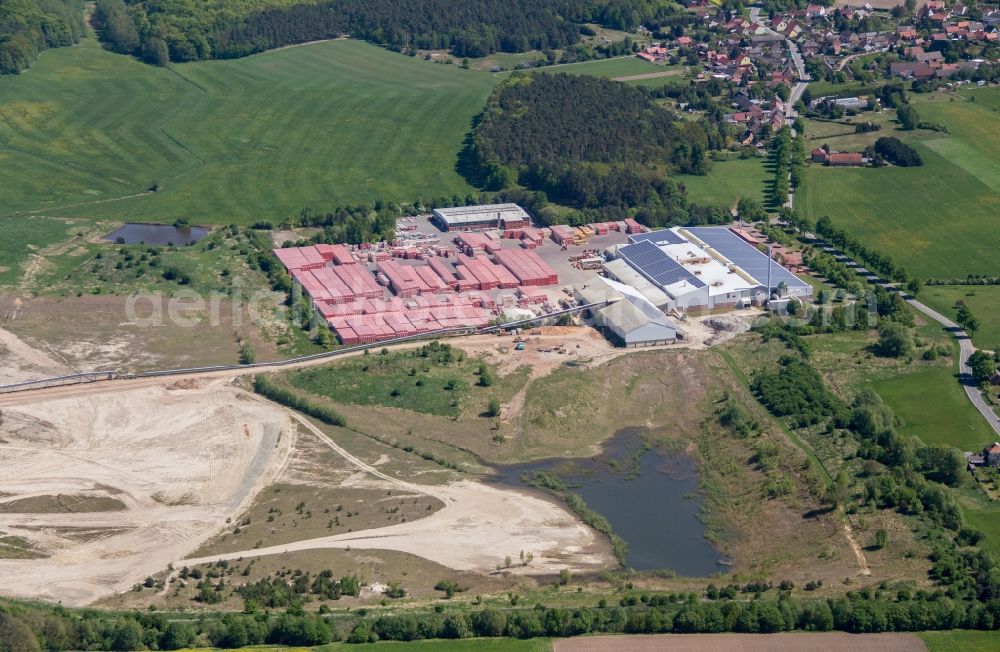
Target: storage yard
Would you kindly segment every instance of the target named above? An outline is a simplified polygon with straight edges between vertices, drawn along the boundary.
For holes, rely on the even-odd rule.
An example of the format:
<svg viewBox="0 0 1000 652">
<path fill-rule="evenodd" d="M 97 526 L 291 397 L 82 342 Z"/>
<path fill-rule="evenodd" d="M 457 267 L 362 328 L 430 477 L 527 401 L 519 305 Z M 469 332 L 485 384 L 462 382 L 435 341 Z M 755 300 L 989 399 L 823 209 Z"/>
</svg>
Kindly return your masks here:
<svg viewBox="0 0 1000 652">
<path fill-rule="evenodd" d="M 557 285 L 578 282 L 589 276 L 563 242 L 552 231 L 531 226 L 525 212 L 514 204 L 437 210 L 431 216 L 400 219 L 395 242 L 355 246 L 322 244 L 275 249 L 276 256 L 311 299 L 315 307 L 345 345 L 375 342 L 450 328 L 482 328 L 506 313 L 511 317 L 557 310 L 567 297 Z M 573 244 L 589 241 L 601 248 L 624 243 L 627 224 L 615 223 L 588 229 L 569 229 L 574 233 Z"/>
<path fill-rule="evenodd" d="M 601 296 L 604 301 L 626 300 L 595 318 L 595 323 L 604 326 L 631 346 L 667 343 L 683 337 L 683 330 L 666 315 L 680 316 L 690 310 L 736 309 L 764 303 L 768 290 L 780 286 L 790 296 L 809 298 L 813 288 L 756 248 L 757 244 L 741 232 L 722 227 L 673 228 L 650 232 L 633 220 L 593 224 L 581 228 L 561 224 L 542 229 L 531 225 L 526 213 L 515 204 L 436 209 L 432 215 L 400 219 L 394 242 L 357 245 L 323 244 L 275 249 L 276 255 L 344 345 L 371 343 L 452 328 L 478 329 L 500 320 L 521 318 L 577 304 L 586 296 Z M 590 284 L 597 272 L 622 285 L 580 294 L 578 286 Z M 656 332 L 652 339 L 639 335 L 638 331 Z"/>
</svg>

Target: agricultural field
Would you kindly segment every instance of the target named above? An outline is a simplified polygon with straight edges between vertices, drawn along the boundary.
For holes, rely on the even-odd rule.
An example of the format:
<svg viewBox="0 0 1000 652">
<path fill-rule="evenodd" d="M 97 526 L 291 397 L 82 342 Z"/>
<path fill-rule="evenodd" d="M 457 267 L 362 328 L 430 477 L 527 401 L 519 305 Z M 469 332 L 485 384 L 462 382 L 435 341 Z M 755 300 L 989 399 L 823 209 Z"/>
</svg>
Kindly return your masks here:
<svg viewBox="0 0 1000 652">
<path fill-rule="evenodd" d="M 1000 319 L 996 319 L 1000 312 L 1000 286 L 939 286 L 935 285 L 922 288 L 919 296 L 919 300 L 948 317 L 954 319 L 957 313 L 956 302 L 963 301 L 971 312 L 979 318 L 981 328 L 972 335 L 973 343 L 978 347 L 992 350 L 1000 346 Z"/>
<path fill-rule="evenodd" d="M 867 244 L 887 253 L 916 277 L 963 277 L 968 274 L 992 272 L 1000 235 L 983 221 L 1000 211 L 1000 136 L 994 104 L 1000 96 L 1000 89 L 976 89 L 974 103 L 940 93 L 927 96 L 913 95 L 913 102 L 922 119 L 940 123 L 949 128 L 950 134 L 926 131 L 904 132 L 886 128 L 871 136 L 896 136 L 915 147 L 925 162 L 920 168 L 832 169 L 811 165 L 807 170 L 804 183 L 796 194 L 796 208 L 812 219 L 826 215 Z"/>
<path fill-rule="evenodd" d="M 315 652 L 461 652 L 470 648 L 470 640 L 431 640 L 429 641 L 395 642 L 383 642 L 371 644 L 333 644 L 316 648 Z M 487 652 L 549 652 L 553 649 L 551 639 L 537 638 L 522 640 L 506 638 L 504 639 L 476 639 L 473 644 L 476 650 L 481 650 Z"/>
<path fill-rule="evenodd" d="M 964 652 L 989 652 L 1000 647 L 1000 633 L 987 631 L 953 630 L 955 631 L 924 632 L 919 634 L 930 652 L 949 652 L 960 649 Z"/>
<path fill-rule="evenodd" d="M 748 197 L 757 201 L 763 206 L 767 201 L 766 190 L 773 177 L 773 171 L 769 173 L 766 158 L 751 158 L 713 162 L 707 176 L 682 175 L 673 177 L 675 181 L 682 183 L 686 186 L 689 198 L 694 204 L 733 207 L 741 197 Z"/>
<path fill-rule="evenodd" d="M 0 197 L 4 213 L 170 223 L 182 216 L 197 224 L 250 223 L 260 219 L 279 220 L 306 207 L 321 209 L 375 200 L 404 201 L 469 192 L 471 188 L 454 168 L 473 115 L 480 111 L 495 81 L 490 75 L 401 56 L 358 41 L 338 40 L 289 48 L 236 60 L 199 62 L 158 68 L 103 50 L 92 37 L 77 46 L 45 52 L 28 73 L 6 79 L 0 91 Z"/>
</svg>

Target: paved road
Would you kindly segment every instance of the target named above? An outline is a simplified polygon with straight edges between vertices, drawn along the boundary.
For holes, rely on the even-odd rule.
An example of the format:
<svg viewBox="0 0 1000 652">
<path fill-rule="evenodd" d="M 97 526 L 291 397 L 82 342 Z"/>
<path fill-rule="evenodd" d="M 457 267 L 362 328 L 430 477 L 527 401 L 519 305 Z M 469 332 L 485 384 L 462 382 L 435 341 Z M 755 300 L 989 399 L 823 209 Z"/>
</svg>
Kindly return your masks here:
<svg viewBox="0 0 1000 652">
<path fill-rule="evenodd" d="M 942 327 L 956 338 L 960 345 L 959 372 L 960 381 L 970 401 L 992 428 L 996 434 L 1000 436 L 1000 419 L 984 399 L 973 381 L 968 359 L 976 350 L 970 338 L 958 324 L 902 291 L 894 284 L 886 281 L 865 268 L 842 252 L 827 245 L 822 245 L 826 251 L 873 283 L 897 290 L 906 302 L 926 316 L 942 325 Z"/>
<path fill-rule="evenodd" d="M 793 119 L 798 116 L 793 106 L 801 97 L 808 85 L 810 78 L 806 72 L 803 59 L 796 43 L 790 39 L 785 38 L 793 64 L 795 67 L 800 81 L 793 85 L 788 102 L 786 103 L 785 116 L 789 119 Z M 761 25 L 771 34 L 784 37 L 785 36 L 770 28 L 766 20 L 760 20 L 760 7 L 752 7 L 750 11 L 750 20 Z"/>
</svg>

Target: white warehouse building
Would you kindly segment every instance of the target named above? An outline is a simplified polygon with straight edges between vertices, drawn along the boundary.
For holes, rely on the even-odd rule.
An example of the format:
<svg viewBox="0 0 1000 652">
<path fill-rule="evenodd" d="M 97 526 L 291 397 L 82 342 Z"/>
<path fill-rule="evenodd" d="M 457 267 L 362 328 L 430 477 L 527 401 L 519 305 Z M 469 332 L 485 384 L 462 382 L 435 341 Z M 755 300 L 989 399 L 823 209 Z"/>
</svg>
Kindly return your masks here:
<svg viewBox="0 0 1000 652">
<path fill-rule="evenodd" d="M 593 317 L 596 324 L 604 327 L 620 339 L 626 347 L 631 348 L 669 344 L 684 337 L 684 331 L 634 287 L 595 275 L 593 279 L 574 288 L 575 299 L 582 304 L 610 302 L 605 306 L 595 311 Z"/>
</svg>

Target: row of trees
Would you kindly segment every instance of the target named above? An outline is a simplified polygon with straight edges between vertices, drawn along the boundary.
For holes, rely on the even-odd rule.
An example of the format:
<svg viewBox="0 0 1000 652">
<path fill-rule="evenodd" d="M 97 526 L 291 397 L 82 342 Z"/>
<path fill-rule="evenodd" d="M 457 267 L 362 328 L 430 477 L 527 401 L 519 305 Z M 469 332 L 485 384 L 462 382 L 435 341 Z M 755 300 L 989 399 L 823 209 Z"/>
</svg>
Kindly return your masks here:
<svg viewBox="0 0 1000 652">
<path fill-rule="evenodd" d="M 562 637 L 594 633 L 716 633 L 725 632 L 770 633 L 794 630 L 868 632 L 943 630 L 961 628 L 989 630 L 1000 627 L 1000 601 L 993 599 L 985 602 L 955 599 L 939 593 L 863 589 L 835 599 L 791 599 L 785 591 L 778 598 L 702 600 L 690 593 L 682 600 L 627 600 L 627 606 L 609 606 L 602 599 L 597 607 L 494 609 L 415 612 L 409 610 L 395 615 L 368 616 L 363 613 L 349 619 L 347 641 L 357 643 L 385 640 L 409 641 L 434 638 L 458 639 L 503 636 L 525 638 L 540 636 Z M 87 610 L 9 605 L 0 608 L 0 643 L 5 649 L 29 652 L 44 650 L 176 650 L 198 645 L 230 649 L 259 644 L 320 645 L 340 639 L 340 631 L 327 617 L 294 609 L 282 614 L 206 614 L 196 619 L 171 620 L 163 614 L 132 612 L 124 614 Z M 941 573 L 955 567 L 942 565 Z"/>
<path fill-rule="evenodd" d="M 890 280 L 906 284 L 908 276 L 904 269 L 896 265 L 889 256 L 881 252 L 871 249 L 849 234 L 844 230 L 835 226 L 827 215 L 817 219 L 816 228 L 816 233 L 829 242 L 858 258 L 869 268 Z"/>
<path fill-rule="evenodd" d="M 69 46 L 78 42 L 84 33 L 82 14 L 83 9 L 81 0 L 4 0 L 0 5 L 0 74 L 16 74 L 30 67 L 40 52 L 50 48 Z"/>
<path fill-rule="evenodd" d="M 264 374 L 257 374 L 254 381 L 254 391 L 268 399 L 294 409 L 328 424 L 342 427 L 346 425 L 344 417 L 330 408 L 313 403 L 293 392 L 272 382 Z"/>
</svg>

